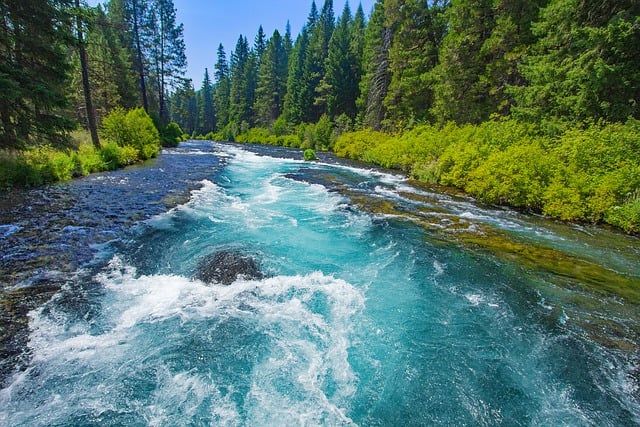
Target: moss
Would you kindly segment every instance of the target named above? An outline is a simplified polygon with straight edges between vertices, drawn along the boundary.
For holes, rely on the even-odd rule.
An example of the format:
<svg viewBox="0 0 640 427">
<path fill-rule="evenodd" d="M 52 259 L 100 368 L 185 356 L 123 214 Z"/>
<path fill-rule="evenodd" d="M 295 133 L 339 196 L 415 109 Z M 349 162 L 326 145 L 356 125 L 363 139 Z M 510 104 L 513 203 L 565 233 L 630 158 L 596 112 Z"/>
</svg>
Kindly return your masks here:
<svg viewBox="0 0 640 427">
<path fill-rule="evenodd" d="M 454 216 L 443 217 L 437 206 L 437 201 L 427 196 L 413 193 L 402 193 L 401 195 L 412 200 L 434 205 L 421 208 L 404 209 L 401 205 L 382 198 L 375 198 L 352 192 L 345 192 L 352 202 L 366 211 L 379 215 L 392 216 L 411 221 L 428 231 L 432 238 L 458 242 L 462 250 L 480 251 L 491 255 L 499 260 L 523 267 L 534 275 L 549 275 L 551 281 L 561 283 L 564 287 L 579 289 L 605 296 L 613 296 L 621 297 L 633 304 L 640 304 L 640 278 L 627 276 L 605 268 L 593 263 L 539 244 L 524 243 L 509 235 L 484 224 L 474 224 L 473 229 L 469 229 L 469 222 Z"/>
</svg>

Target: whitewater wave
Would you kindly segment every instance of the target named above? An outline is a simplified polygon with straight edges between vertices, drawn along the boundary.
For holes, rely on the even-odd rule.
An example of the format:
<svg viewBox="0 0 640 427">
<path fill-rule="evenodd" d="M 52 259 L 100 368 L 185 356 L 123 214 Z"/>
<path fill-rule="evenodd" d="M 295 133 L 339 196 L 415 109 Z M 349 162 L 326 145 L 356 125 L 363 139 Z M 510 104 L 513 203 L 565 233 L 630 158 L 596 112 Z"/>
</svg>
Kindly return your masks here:
<svg viewBox="0 0 640 427">
<path fill-rule="evenodd" d="M 68 314 L 50 307 L 31 314 L 30 348 L 33 358 L 29 368 L 13 377 L 8 387 L 0 392 L 0 398 L 4 403 L 0 418 L 4 425 L 41 425 L 64 424 L 72 421 L 124 423 L 135 420 L 150 424 L 183 424 L 185 419 L 198 419 L 224 425 L 250 424 L 279 425 L 285 420 L 294 424 L 348 424 L 349 401 L 356 391 L 357 378 L 348 360 L 353 318 L 364 306 L 364 294 L 349 283 L 318 272 L 303 276 L 279 276 L 257 281 L 239 280 L 230 286 L 210 286 L 198 281 L 171 275 L 138 275 L 135 269 L 115 256 L 107 269 L 95 278 L 104 286 L 105 293 L 100 302 L 106 308 L 99 318 L 89 322 L 70 323 Z"/>
</svg>

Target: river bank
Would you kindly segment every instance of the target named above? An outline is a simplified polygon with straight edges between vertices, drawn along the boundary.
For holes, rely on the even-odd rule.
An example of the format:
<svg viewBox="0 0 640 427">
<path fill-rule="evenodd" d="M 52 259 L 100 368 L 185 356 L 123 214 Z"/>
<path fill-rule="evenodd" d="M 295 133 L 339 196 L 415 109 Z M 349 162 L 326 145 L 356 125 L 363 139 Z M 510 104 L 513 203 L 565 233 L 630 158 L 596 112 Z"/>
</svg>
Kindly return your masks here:
<svg viewBox="0 0 640 427">
<path fill-rule="evenodd" d="M 625 124 L 592 123 L 565 129 L 544 130 L 537 126 L 511 119 L 498 119 L 475 125 L 458 125 L 451 123 L 442 127 L 421 125 L 409 131 L 392 134 L 366 130 L 352 132 L 339 129 L 332 124 L 299 125 L 293 135 L 277 135 L 269 129 L 252 129 L 235 137 L 236 141 L 333 151 L 338 156 L 402 172 L 419 181 L 440 184 L 462 190 L 484 202 L 521 209 L 568 221 L 587 223 L 605 223 L 621 229 L 628 233 L 639 233 L 640 224 L 640 122 L 631 119 Z"/>
<path fill-rule="evenodd" d="M 78 179 L 31 189 L 16 189 L 0 192 L 0 280 L 2 284 L 0 302 L 2 363 L 0 374 L 3 378 L 12 371 L 25 347 L 27 336 L 27 314 L 40 306 L 67 284 L 82 279 L 76 276 L 87 266 L 91 272 L 90 264 L 102 247 L 115 239 L 123 239 L 137 223 L 168 210 L 188 199 L 190 191 L 199 187 L 201 179 L 212 179 L 224 159 L 196 155 L 201 152 L 212 152 L 210 143 L 193 143 L 186 149 L 175 151 L 166 148 L 159 157 L 149 162 L 114 171 L 97 173 Z"/>
</svg>

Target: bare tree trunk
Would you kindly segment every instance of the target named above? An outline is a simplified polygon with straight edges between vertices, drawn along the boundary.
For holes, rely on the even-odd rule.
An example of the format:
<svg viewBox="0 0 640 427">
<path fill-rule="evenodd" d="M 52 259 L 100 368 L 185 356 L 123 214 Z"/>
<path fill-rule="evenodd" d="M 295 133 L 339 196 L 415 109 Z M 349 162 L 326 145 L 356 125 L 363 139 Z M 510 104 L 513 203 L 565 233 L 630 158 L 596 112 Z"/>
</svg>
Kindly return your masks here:
<svg viewBox="0 0 640 427">
<path fill-rule="evenodd" d="M 144 109 L 148 114 L 149 110 L 149 106 L 145 79 L 144 66 L 144 58 L 142 50 L 142 44 L 140 38 L 139 18 L 140 13 L 137 0 L 133 0 L 132 4 L 133 6 L 133 28 L 136 47 L 137 62 L 140 88 L 143 106 Z"/>
<path fill-rule="evenodd" d="M 92 142 L 97 149 L 101 149 L 97 128 L 95 113 L 92 100 L 88 69 L 88 63 L 86 49 L 84 43 L 80 3 L 80 0 L 76 0 L 75 3 L 77 9 L 76 22 L 77 26 L 78 48 L 79 52 L 82 75 L 83 88 L 86 106 L 87 122 L 91 136 Z"/>
</svg>

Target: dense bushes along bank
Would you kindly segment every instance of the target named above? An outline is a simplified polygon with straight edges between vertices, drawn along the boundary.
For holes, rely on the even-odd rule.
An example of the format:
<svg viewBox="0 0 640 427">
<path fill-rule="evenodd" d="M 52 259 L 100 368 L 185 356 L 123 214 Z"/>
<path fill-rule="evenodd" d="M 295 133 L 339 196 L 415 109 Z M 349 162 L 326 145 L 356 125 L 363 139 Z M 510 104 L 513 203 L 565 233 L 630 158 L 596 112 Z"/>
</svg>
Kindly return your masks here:
<svg viewBox="0 0 640 427">
<path fill-rule="evenodd" d="M 88 133 L 84 131 L 78 131 L 72 134 L 72 148 L 61 150 L 48 145 L 36 146 L 26 150 L 0 153 L 0 188 L 18 187 L 32 187 L 65 180 L 97 172 L 116 169 L 153 158 L 158 154 L 162 145 L 177 145 L 182 138 L 182 131 L 174 124 L 170 124 L 159 132 L 152 120 L 141 107 L 127 112 L 122 109 L 117 108 L 104 118 L 101 130 L 102 147 L 98 150 L 91 144 Z"/>
<path fill-rule="evenodd" d="M 234 138 L 240 142 L 251 142 L 307 148 L 332 149 L 338 156 L 399 170 L 421 181 L 457 187 L 486 202 L 526 209 L 565 220 L 609 223 L 631 233 L 640 233 L 640 121 L 630 120 L 624 124 L 593 124 L 565 131 L 552 136 L 544 135 L 535 126 L 508 119 L 485 122 L 480 125 L 461 125 L 449 124 L 443 127 L 424 125 L 403 133 L 393 135 L 367 130 L 343 133 L 339 136 L 326 131 L 325 124 L 307 125 L 297 128 L 295 135 L 277 135 L 266 129 L 253 129 Z"/>
</svg>

